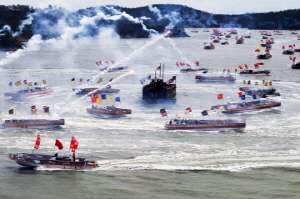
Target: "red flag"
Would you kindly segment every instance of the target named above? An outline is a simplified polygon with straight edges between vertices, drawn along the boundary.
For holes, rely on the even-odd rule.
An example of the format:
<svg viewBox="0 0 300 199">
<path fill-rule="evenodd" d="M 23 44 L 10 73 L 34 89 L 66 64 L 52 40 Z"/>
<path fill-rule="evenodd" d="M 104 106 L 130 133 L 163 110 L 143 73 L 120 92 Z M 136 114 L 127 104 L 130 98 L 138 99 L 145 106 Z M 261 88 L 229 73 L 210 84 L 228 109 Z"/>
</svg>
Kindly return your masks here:
<svg viewBox="0 0 300 199">
<path fill-rule="evenodd" d="M 160 66 L 156 68 L 156 70 L 160 70 L 162 68 Z"/>
<path fill-rule="evenodd" d="M 225 95 L 221 94 L 218 94 L 217 99 L 223 99 L 223 96 Z"/>
<path fill-rule="evenodd" d="M 97 62 L 100 64 L 98 65 L 102 65 L 102 61 Z"/>
<path fill-rule="evenodd" d="M 179 67 L 179 63 L 177 62 L 176 61 L 176 66 Z"/>
<path fill-rule="evenodd" d="M 200 64 L 198 60 L 196 63 L 195 61 L 196 66 L 200 66 Z"/>
<path fill-rule="evenodd" d="M 238 67 L 241 69 L 243 69 L 243 67 L 241 66 Z"/>
<path fill-rule="evenodd" d="M 258 49 L 256 49 L 255 52 L 260 52 L 260 50 Z"/>
<path fill-rule="evenodd" d="M 184 109 L 189 112 L 192 112 L 192 110 L 189 106 L 189 108 Z"/>
<path fill-rule="evenodd" d="M 285 46 L 282 46 L 283 51 L 285 48 Z"/>
<path fill-rule="evenodd" d="M 239 97 L 240 97 L 244 94 L 241 92 L 238 93 Z"/>
<path fill-rule="evenodd" d="M 34 148 L 34 149 L 38 149 L 39 148 L 41 139 L 39 133 L 37 136 L 36 142 Z"/>
<path fill-rule="evenodd" d="M 228 69 L 228 73 L 230 73 L 230 69 Z"/>
<path fill-rule="evenodd" d="M 55 145 L 56 146 L 57 146 L 60 151 L 61 149 L 62 151 L 63 147 L 62 143 L 58 140 L 56 138 Z"/>
<path fill-rule="evenodd" d="M 91 100 L 92 103 L 96 103 L 98 97 L 92 97 Z"/>
<path fill-rule="evenodd" d="M 248 65 L 246 64 L 244 64 L 245 69 L 248 69 Z"/>
<path fill-rule="evenodd" d="M 259 68 L 259 64 L 254 64 L 255 68 Z"/>
<path fill-rule="evenodd" d="M 99 64 L 100 63 L 96 62 L 96 65 L 99 66 Z"/>
<path fill-rule="evenodd" d="M 79 144 L 76 139 L 76 138 L 72 136 L 70 144 L 70 149 L 72 149 L 72 152 L 76 152 L 74 151 L 78 148 L 78 144 Z"/>
<path fill-rule="evenodd" d="M 272 85 L 272 81 L 270 81 L 269 83 L 270 87 Z"/>
<path fill-rule="evenodd" d="M 261 63 L 256 63 L 259 65 L 264 65 L 264 63 L 260 62 Z"/>
</svg>

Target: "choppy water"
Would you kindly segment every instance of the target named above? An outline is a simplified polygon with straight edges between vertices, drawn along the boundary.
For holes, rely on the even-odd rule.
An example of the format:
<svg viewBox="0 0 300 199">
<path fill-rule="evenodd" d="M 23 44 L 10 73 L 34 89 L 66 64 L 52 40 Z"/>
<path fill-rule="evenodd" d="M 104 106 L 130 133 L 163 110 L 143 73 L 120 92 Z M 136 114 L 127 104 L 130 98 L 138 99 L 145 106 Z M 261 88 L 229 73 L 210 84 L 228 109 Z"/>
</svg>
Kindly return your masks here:
<svg viewBox="0 0 300 199">
<path fill-rule="evenodd" d="M 0 56 L 5 63 L 0 73 L 1 99 L 0 107 L 3 119 L 11 118 L 6 111 L 13 105 L 19 118 L 37 118 L 29 113 L 32 104 L 38 107 L 38 118 L 64 118 L 67 124 L 60 129 L 52 130 L 21 130 L 0 129 L 1 146 L 0 151 L 1 162 L 0 167 L 0 198 L 6 199 L 19 198 L 144 198 L 292 198 L 299 198 L 300 171 L 299 124 L 298 120 L 300 108 L 299 99 L 300 70 L 290 69 L 291 63 L 288 55 L 283 55 L 281 47 L 296 44 L 297 49 L 300 45 L 300 40 L 285 30 L 282 35 L 274 35 L 275 43 L 271 51 L 273 57 L 268 60 L 257 60 L 255 49 L 259 47 L 261 38 L 259 30 L 238 29 L 239 36 L 251 32 L 253 38 L 246 39 L 244 44 L 236 45 L 234 35 L 229 41 L 229 45 L 215 44 L 216 50 L 203 50 L 203 42 L 209 42 L 210 35 L 201 31 L 192 34 L 187 28 L 190 38 L 161 39 L 152 45 L 151 39 L 106 40 L 98 39 L 67 41 L 37 42 L 26 49 L 8 55 L 2 52 Z M 191 118 L 202 118 L 201 111 L 210 106 L 228 101 L 216 99 L 218 94 L 230 94 L 234 100 L 238 101 L 238 88 L 243 85 L 243 80 L 257 81 L 266 80 L 271 81 L 281 96 L 272 99 L 282 103 L 282 107 L 266 110 L 227 116 L 231 118 L 247 119 L 247 127 L 242 133 L 230 132 L 168 131 L 162 129 L 167 119 L 160 116 L 158 110 L 164 107 L 170 117 L 177 115 L 183 116 L 183 110 L 189 107 L 193 110 Z M 78 155 L 99 161 L 100 167 L 92 171 L 79 171 L 49 170 L 45 168 L 34 170 L 25 169 L 8 159 L 8 153 L 31 152 L 38 133 L 42 139 L 40 148 L 36 153 L 52 154 L 55 139 L 59 139 L 65 146 L 67 153 L 71 136 L 76 137 L 79 142 Z M 119 118 L 98 118 L 86 113 L 86 108 L 90 107 L 91 103 L 75 95 L 71 91 L 75 84 L 69 80 L 76 78 L 75 86 L 80 86 L 79 79 L 103 78 L 105 82 L 124 75 L 111 86 L 120 89 L 121 107 L 132 109 L 132 115 Z M 265 64 L 261 69 L 271 69 L 271 74 L 267 76 L 236 76 L 237 82 L 232 84 L 206 83 L 196 83 L 194 74 L 181 74 L 175 62 L 192 62 L 199 61 L 201 66 L 220 71 L 229 69 L 233 72 L 240 65 L 246 64 L 252 67 L 254 63 L 261 62 Z M 175 102 L 152 104 L 143 103 L 141 99 L 142 86 L 139 80 L 150 75 L 154 75 L 154 70 L 161 63 L 165 65 L 165 79 L 177 75 L 177 98 Z M 4 98 L 3 94 L 12 90 L 7 83 L 26 79 L 33 82 L 45 79 L 54 92 L 49 95 L 38 97 L 33 97 L 20 101 Z M 132 73 L 117 72 L 113 73 L 100 72 L 95 62 L 102 60 L 122 60 L 122 66 L 129 66 Z M 46 115 L 41 111 L 44 105 L 50 106 L 51 116 Z M 210 118 L 224 117 L 211 113 Z M 294 55 L 299 59 L 299 52 Z"/>
</svg>

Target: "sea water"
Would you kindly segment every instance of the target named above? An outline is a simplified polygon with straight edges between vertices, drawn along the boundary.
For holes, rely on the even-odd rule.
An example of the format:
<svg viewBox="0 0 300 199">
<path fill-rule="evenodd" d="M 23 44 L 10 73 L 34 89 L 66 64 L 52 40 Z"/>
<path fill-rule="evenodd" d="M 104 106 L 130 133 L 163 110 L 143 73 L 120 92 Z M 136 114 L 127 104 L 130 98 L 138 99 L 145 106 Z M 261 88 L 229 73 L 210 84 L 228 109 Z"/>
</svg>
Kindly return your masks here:
<svg viewBox="0 0 300 199">
<path fill-rule="evenodd" d="M 300 41 L 288 31 L 283 31 L 283 35 L 273 35 L 275 43 L 271 50 L 272 58 L 267 60 L 257 60 L 255 51 L 261 44 L 260 30 L 238 29 L 238 36 L 242 36 L 251 32 L 251 38 L 245 38 L 244 44 L 236 44 L 235 35 L 228 39 L 229 45 L 214 44 L 215 50 L 204 50 L 203 42 L 210 42 L 210 34 L 199 29 L 198 33 L 185 30 L 192 37 L 182 38 L 161 38 L 153 43 L 153 39 L 85 39 L 66 41 L 37 42 L 26 49 L 8 53 L 0 52 L 2 63 L 0 77 L 0 107 L 2 119 L 20 118 L 25 119 L 43 118 L 48 119 L 65 119 L 66 123 L 62 128 L 51 130 L 9 129 L 0 129 L 1 144 L 0 149 L 0 177 L 1 181 L 0 198 L 6 199 L 25 198 L 70 198 L 74 199 L 107 198 L 237 198 L 299 198 L 300 170 L 300 143 L 299 116 L 300 70 L 291 69 L 292 62 L 287 55 L 282 54 L 282 47 L 295 44 L 297 49 L 300 45 Z M 9 153 L 31 153 L 38 133 L 41 137 L 41 146 L 33 153 L 52 154 L 58 151 L 54 146 L 56 138 L 63 143 L 64 149 L 58 153 L 68 153 L 71 136 L 75 137 L 79 143 L 78 156 L 99 161 L 99 167 L 90 171 L 59 170 L 42 167 L 35 169 L 27 169 L 17 164 L 8 158 Z M 204 117 L 201 112 L 213 105 L 225 104 L 229 101 L 241 101 L 238 96 L 240 86 L 255 86 L 255 81 L 260 84 L 256 87 L 265 88 L 261 80 L 272 81 L 274 87 L 282 96 L 269 98 L 282 103 L 281 107 L 231 115 L 222 115 L 211 113 Z M 92 106 L 91 102 L 73 93 L 71 88 L 84 87 L 102 87 L 112 78 L 117 80 L 111 83 L 112 87 L 121 90 L 113 97 L 120 97 L 121 102 L 114 102 L 115 106 L 131 109 L 133 114 L 122 117 L 96 117 L 87 113 L 85 109 Z M 247 124 L 244 132 L 224 131 L 226 132 L 176 131 L 164 130 L 164 125 L 170 118 L 176 116 L 195 119 L 245 119 Z M 140 80 L 150 76 L 159 76 L 160 71 L 155 70 L 160 64 L 164 66 L 163 76 L 166 81 L 176 75 L 177 96 L 175 101 L 148 104 L 142 101 L 142 86 Z M 55 91 L 51 94 L 15 100 L 4 97 L 4 93 L 27 88 L 27 85 L 8 86 L 9 82 L 15 83 L 20 80 L 31 82 L 47 81 L 47 86 Z M 188 63 L 194 68 L 211 68 L 206 75 L 226 75 L 229 68 L 231 74 L 236 77 L 235 83 L 222 83 L 196 82 L 195 77 L 198 73 L 180 73 L 181 68 L 176 66 L 176 62 Z M 246 63 L 251 70 L 257 62 L 264 62 L 260 70 L 271 70 L 270 75 L 240 75 L 234 71 Z M 120 66 L 128 66 L 130 70 L 110 73 L 99 70 L 106 66 L 105 61 L 113 61 Z M 159 113 L 159 108 L 165 108 L 169 116 L 163 118 Z M 50 114 L 45 114 L 41 108 L 46 105 L 50 107 Z M 31 105 L 37 106 L 37 114 L 31 114 Z M 184 110 L 190 107 L 193 111 L 188 115 L 184 115 Z M 8 115 L 8 111 L 13 106 L 16 115 Z M 224 94 L 224 99 L 218 101 L 217 94 Z M 102 103 L 103 106 L 114 104 L 107 100 Z M 251 80 L 251 85 L 245 85 L 243 80 Z M 103 82 L 97 85 L 98 78 L 103 78 Z M 200 61 L 200 67 L 194 66 L 196 61 Z M 100 61 L 104 64 L 99 66 L 95 63 Z M 292 56 L 299 58 L 299 52 Z M 246 101 L 253 100 L 248 95 Z M 82 78 L 84 85 L 78 80 Z M 87 79 L 94 80 L 87 83 Z M 150 83 L 146 78 L 145 83 Z"/>
</svg>

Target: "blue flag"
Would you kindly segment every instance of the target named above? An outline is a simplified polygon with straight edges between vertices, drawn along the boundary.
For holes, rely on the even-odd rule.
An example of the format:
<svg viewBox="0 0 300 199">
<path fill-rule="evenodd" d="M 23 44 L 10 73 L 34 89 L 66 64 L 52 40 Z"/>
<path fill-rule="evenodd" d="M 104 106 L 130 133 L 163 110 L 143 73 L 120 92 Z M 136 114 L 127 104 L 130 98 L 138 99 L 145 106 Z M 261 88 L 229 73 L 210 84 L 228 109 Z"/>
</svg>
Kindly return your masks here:
<svg viewBox="0 0 300 199">
<path fill-rule="evenodd" d="M 147 79 L 151 80 L 151 76 L 150 74 L 147 78 Z"/>
<path fill-rule="evenodd" d="M 248 95 L 252 95 L 252 92 L 250 91 L 247 92 Z"/>
<path fill-rule="evenodd" d="M 115 101 L 121 102 L 120 101 L 120 97 L 115 97 Z"/>
<path fill-rule="evenodd" d="M 106 95 L 101 95 L 101 99 L 106 99 Z"/>
<path fill-rule="evenodd" d="M 246 99 L 245 95 L 242 95 L 241 98 L 241 100 L 245 100 Z"/>
<path fill-rule="evenodd" d="M 205 110 L 200 113 L 204 116 L 208 115 L 208 114 L 207 110 Z"/>
<path fill-rule="evenodd" d="M 254 98 L 252 99 L 257 99 L 256 95 L 251 96 Z"/>
<path fill-rule="evenodd" d="M 247 83 L 248 85 L 252 83 L 251 82 L 249 79 Z"/>
</svg>

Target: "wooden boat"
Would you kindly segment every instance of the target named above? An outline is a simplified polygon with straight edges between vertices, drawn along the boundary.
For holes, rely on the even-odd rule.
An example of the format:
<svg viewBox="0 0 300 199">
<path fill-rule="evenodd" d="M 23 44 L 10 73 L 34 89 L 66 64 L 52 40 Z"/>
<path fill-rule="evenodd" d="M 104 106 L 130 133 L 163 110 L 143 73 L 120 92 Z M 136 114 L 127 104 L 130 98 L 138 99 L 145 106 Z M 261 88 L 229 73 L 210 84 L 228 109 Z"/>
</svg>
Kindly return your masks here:
<svg viewBox="0 0 300 199">
<path fill-rule="evenodd" d="M 195 72 L 202 71 L 203 73 L 207 73 L 209 69 L 203 68 L 197 69 L 187 68 L 185 69 L 180 69 L 180 72 L 183 73 Z"/>
<path fill-rule="evenodd" d="M 235 79 L 232 75 L 218 76 L 208 76 L 196 75 L 195 78 L 196 80 L 201 81 L 207 81 L 222 82 L 226 81 L 224 82 L 234 82 L 235 80 Z"/>
<path fill-rule="evenodd" d="M 274 88 L 265 88 L 261 89 L 252 87 L 240 87 L 239 90 L 247 93 L 247 94 L 260 96 L 261 97 L 265 97 L 263 98 L 270 96 L 280 96 L 280 93 L 276 92 L 276 89 Z"/>
<path fill-rule="evenodd" d="M 7 128 L 20 128 L 37 129 L 42 129 L 57 128 L 65 124 L 65 120 L 63 119 L 56 120 L 38 119 L 13 119 L 11 120 L 5 120 L 3 124 L 2 123 L 2 127 Z"/>
<path fill-rule="evenodd" d="M 178 118 L 173 118 L 166 124 L 165 125 L 165 129 L 170 130 L 201 130 L 205 131 L 224 130 L 231 130 L 242 129 L 246 127 L 246 123 L 243 119 L 243 121 L 229 119 L 227 120 L 199 120 L 187 119 L 189 120 Z"/>
<path fill-rule="evenodd" d="M 100 69 L 100 71 L 105 71 L 106 70 L 108 72 L 113 72 L 120 71 L 128 69 L 128 66 L 123 66 L 125 67 L 116 67 L 112 68 L 108 67 L 103 67 L 105 68 Z"/>
<path fill-rule="evenodd" d="M 92 160 L 88 160 L 85 158 L 76 158 L 74 162 L 69 156 L 60 158 L 53 155 L 28 154 L 29 153 L 17 153 L 15 154 L 11 154 L 10 153 L 9 158 L 14 161 L 18 164 L 22 166 L 30 167 L 35 168 L 39 166 L 43 166 L 47 168 L 69 169 L 82 170 L 91 169 L 95 168 L 99 166 L 97 162 Z"/>
<path fill-rule="evenodd" d="M 108 106 L 99 108 L 93 105 L 92 108 L 88 108 L 86 109 L 88 113 L 98 115 L 114 115 L 121 116 L 126 114 L 130 114 L 133 112 L 129 109 L 118 108 L 113 106 Z"/>
<path fill-rule="evenodd" d="M 260 100 L 248 102 L 228 102 L 230 103 L 223 105 L 219 105 L 213 106 L 212 105 L 211 110 L 221 109 L 222 111 L 222 113 L 227 113 L 231 114 L 234 113 L 238 113 L 248 111 L 258 110 L 263 109 L 271 108 L 281 106 L 281 102 L 277 102 L 266 100 L 260 99 Z"/>
<path fill-rule="evenodd" d="M 104 88 L 101 89 L 97 88 L 75 88 L 71 89 L 77 94 L 75 95 L 84 95 L 89 93 L 95 90 L 98 90 L 93 93 L 97 94 L 104 94 L 117 93 L 121 90 L 120 89 Z"/>
<path fill-rule="evenodd" d="M 245 70 L 241 70 L 239 74 L 260 74 L 269 75 L 270 71 L 271 70 L 249 70 L 251 69 L 247 70 L 249 69 L 243 69 Z"/>
<path fill-rule="evenodd" d="M 35 96 L 48 94 L 53 92 L 53 90 L 51 89 L 46 88 L 48 87 L 42 86 L 36 86 L 35 88 L 31 89 L 28 88 L 28 89 L 17 91 L 4 93 L 4 96 L 6 96 L 14 98 L 24 97 L 31 96 Z"/>
</svg>

